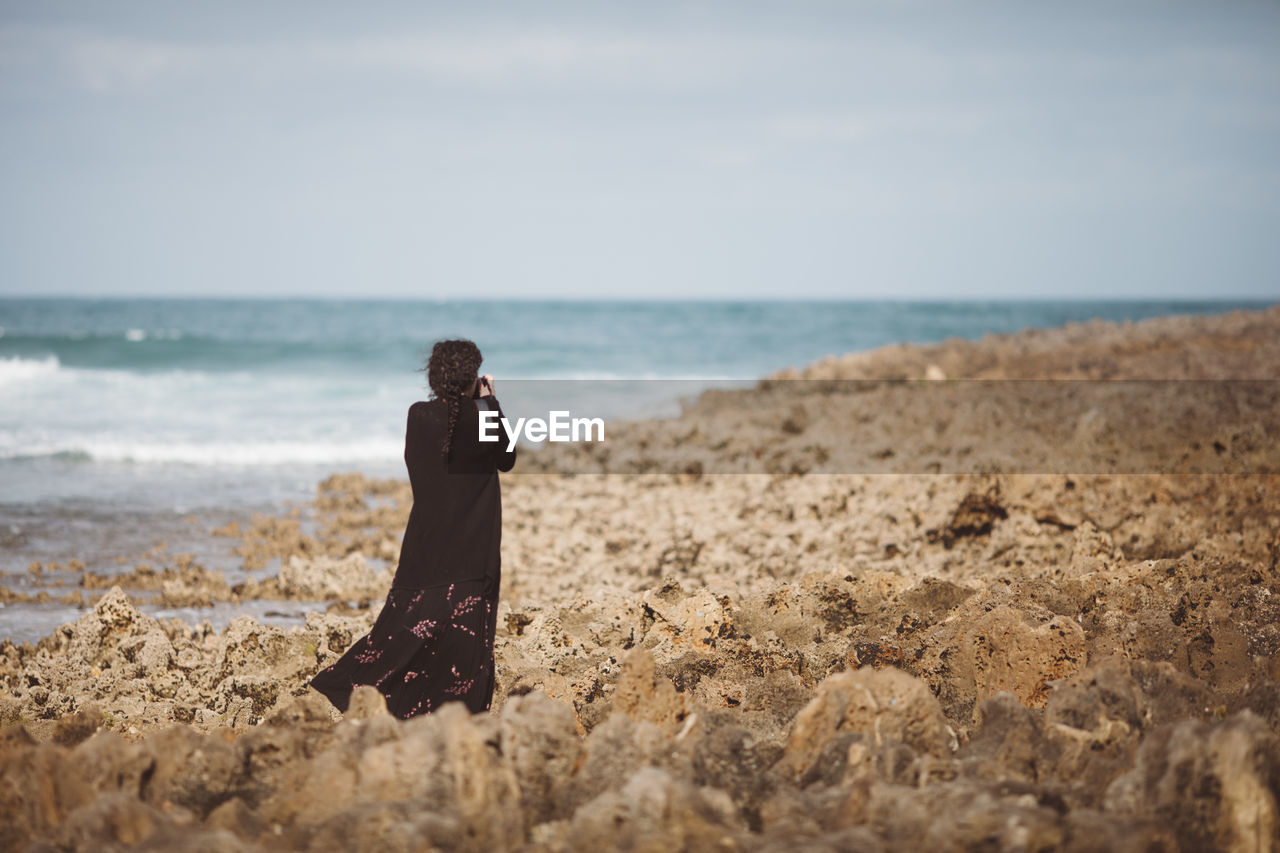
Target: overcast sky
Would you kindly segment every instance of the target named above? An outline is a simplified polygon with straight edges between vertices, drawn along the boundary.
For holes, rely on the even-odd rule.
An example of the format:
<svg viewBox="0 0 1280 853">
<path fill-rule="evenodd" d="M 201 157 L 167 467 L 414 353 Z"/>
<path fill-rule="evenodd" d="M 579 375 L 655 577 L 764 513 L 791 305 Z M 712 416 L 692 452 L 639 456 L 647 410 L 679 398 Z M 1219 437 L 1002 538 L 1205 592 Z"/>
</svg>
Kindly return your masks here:
<svg viewBox="0 0 1280 853">
<path fill-rule="evenodd" d="M 321 3 L 43 2 L 0 3 L 0 295 L 30 294 L 789 298 L 1280 297 L 1280 4 L 1273 2 L 806 2 Z"/>
</svg>

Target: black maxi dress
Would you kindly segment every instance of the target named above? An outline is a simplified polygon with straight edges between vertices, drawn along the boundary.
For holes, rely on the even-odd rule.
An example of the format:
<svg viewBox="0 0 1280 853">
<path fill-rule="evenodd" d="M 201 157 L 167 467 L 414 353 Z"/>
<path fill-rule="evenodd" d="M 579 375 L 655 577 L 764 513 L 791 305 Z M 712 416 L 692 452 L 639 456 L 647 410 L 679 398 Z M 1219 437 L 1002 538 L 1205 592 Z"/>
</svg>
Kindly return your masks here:
<svg viewBox="0 0 1280 853">
<path fill-rule="evenodd" d="M 449 418 L 447 403 L 440 399 L 414 403 L 409 409 L 404 453 L 414 498 L 392 587 L 370 633 L 357 641 L 339 660 L 316 675 L 309 683 L 345 713 L 353 690 L 359 685 L 374 685 L 386 698 L 389 712 L 402 719 L 438 709 L 446 701 L 463 701 L 472 713 L 490 709 L 495 680 L 493 648 L 500 579 L 501 504 L 498 472 L 512 469 L 516 455 L 500 422 L 489 430 L 500 439 L 496 442 L 479 442 L 479 408 L 486 405 L 502 414 L 495 398 L 462 399 L 447 462 L 441 453 Z"/>
</svg>

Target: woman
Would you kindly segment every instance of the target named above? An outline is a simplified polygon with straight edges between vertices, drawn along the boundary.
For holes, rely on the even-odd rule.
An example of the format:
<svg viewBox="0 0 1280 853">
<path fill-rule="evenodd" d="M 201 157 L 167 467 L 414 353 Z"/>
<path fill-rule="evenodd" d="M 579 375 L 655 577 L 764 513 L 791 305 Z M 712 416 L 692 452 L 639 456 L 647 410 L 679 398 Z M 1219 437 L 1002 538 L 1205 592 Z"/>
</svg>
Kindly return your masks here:
<svg viewBox="0 0 1280 853">
<path fill-rule="evenodd" d="M 478 347 L 468 339 L 436 342 L 426 368 L 433 399 L 410 406 L 406 434 L 405 459 L 414 496 L 392 587 L 370 633 L 356 642 L 340 659 L 309 682 L 345 713 L 353 690 L 358 685 L 374 684 L 386 698 L 390 712 L 401 719 L 432 711 L 447 701 L 462 700 L 473 713 L 489 709 L 494 688 L 493 646 L 500 577 L 501 507 L 498 472 L 511 470 L 516 458 L 499 420 L 499 441 L 479 442 L 479 408 L 501 411 L 493 394 L 492 376 L 477 377 L 482 358 Z"/>
</svg>

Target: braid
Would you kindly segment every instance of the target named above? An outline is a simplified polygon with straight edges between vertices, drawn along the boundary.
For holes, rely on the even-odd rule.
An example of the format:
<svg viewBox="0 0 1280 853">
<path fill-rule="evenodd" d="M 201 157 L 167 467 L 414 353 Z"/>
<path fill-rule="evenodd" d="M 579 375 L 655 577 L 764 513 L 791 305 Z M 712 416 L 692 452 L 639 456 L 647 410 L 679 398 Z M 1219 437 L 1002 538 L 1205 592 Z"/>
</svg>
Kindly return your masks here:
<svg viewBox="0 0 1280 853">
<path fill-rule="evenodd" d="M 429 385 L 435 397 L 446 401 L 449 411 L 448 428 L 442 446 L 442 454 L 447 460 L 460 411 L 461 402 L 475 382 L 482 359 L 479 349 L 471 340 L 439 340 L 433 347 L 426 369 Z"/>
<path fill-rule="evenodd" d="M 454 396 L 450 396 L 447 401 L 449 409 L 449 419 L 447 432 L 442 447 L 442 454 L 447 460 L 451 447 L 451 442 L 460 410 L 460 397 Z"/>
</svg>

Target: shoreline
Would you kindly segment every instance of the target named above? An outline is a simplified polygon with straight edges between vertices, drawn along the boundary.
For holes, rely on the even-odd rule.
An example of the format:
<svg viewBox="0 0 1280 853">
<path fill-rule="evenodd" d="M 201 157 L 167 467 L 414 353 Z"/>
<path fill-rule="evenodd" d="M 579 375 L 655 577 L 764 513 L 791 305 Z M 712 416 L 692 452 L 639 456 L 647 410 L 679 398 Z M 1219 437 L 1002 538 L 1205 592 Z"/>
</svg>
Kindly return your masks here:
<svg viewBox="0 0 1280 853">
<path fill-rule="evenodd" d="M 321 814 L 309 797 L 364 804 L 412 825 L 403 808 L 423 791 L 412 770 L 379 764 L 379 743 L 414 743 L 445 774 L 474 782 L 438 791 L 439 819 L 481 831 L 498 849 L 579 849 L 600 819 L 646 791 L 689 806 L 620 830 L 643 840 L 729 837 L 745 849 L 798 837 L 829 845 L 853 830 L 891 850 L 945 835 L 962 847 L 984 827 L 1014 826 L 1057 847 L 1161 842 L 1171 831 L 1216 846 L 1280 820 L 1266 776 L 1280 759 L 1280 512 L 1275 435 L 1265 417 L 1234 433 L 1195 406 L 1149 433 L 1152 459 L 1189 451 L 1236 465 L 1233 474 L 923 473 L 921 469 L 961 436 L 982 433 L 980 413 L 912 405 L 893 381 L 853 393 L 798 394 L 781 380 L 1218 379 L 1280 377 L 1280 309 L 1075 327 L 851 354 L 772 375 L 753 389 L 705 394 L 678 419 L 627 424 L 609 434 L 640 470 L 657 458 L 678 469 L 661 474 L 556 474 L 553 464 L 581 464 L 574 448 L 504 481 L 503 587 L 496 650 L 499 684 L 491 713 L 471 718 L 449 712 L 398 724 L 366 696 L 344 722 L 303 685 L 371 625 L 390 577 L 372 558 L 393 563 L 408 506 L 407 483 L 337 473 L 318 487 L 314 536 L 293 520 L 262 518 L 235 531 L 246 568 L 281 561 L 281 575 L 231 584 L 196 566 L 146 578 L 169 601 L 330 600 L 291 631 L 237 617 L 224 630 L 151 620 L 114 588 L 80 619 L 27 648 L 0 642 L 5 772 L 99 762 L 105 780 L 117 763 L 211 750 L 241 768 L 201 783 L 177 771 L 122 801 L 163 832 L 228 833 L 243 843 L 264 843 L 277 824 L 289 849 L 319 842 L 341 816 Z M 4 794 L 27 839 L 49 839 L 107 801 L 104 781 L 39 813 L 20 790 Z M 1198 779 L 1236 779 L 1196 816 L 1157 768 L 1191 761 Z M 1091 447 L 1133 423 L 1119 399 L 1070 429 Z M 769 466 L 735 478 L 672 464 L 695 451 L 725 462 L 759 451 Z M 1036 454 L 1045 442 L 1030 434 L 1025 446 L 975 447 L 970 456 Z M 344 763 L 387 782 L 362 801 Z M 866 460 L 889 449 L 898 473 L 866 474 Z M 1065 413 L 1048 406 L 1028 432 L 1047 435 Z M 848 465 L 841 473 L 806 477 L 820 454 Z M 279 757 L 257 770 L 251 758 L 273 743 Z M 713 417 L 741 443 L 719 445 Z M 495 812 L 514 814 L 515 824 L 482 825 Z M 466 759 L 447 743 L 473 744 Z"/>
</svg>

